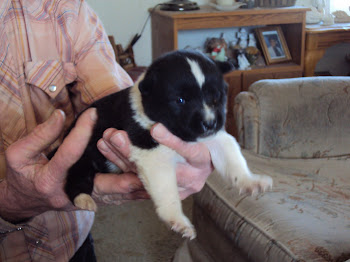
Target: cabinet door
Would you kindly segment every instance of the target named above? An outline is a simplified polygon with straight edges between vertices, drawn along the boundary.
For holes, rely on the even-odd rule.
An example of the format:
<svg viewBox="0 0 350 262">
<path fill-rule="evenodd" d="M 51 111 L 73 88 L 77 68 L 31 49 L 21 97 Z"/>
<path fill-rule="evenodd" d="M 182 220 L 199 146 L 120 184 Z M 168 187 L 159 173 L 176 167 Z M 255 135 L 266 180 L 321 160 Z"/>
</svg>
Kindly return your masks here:
<svg viewBox="0 0 350 262">
<path fill-rule="evenodd" d="M 224 76 L 225 80 L 228 85 L 227 104 L 226 127 L 225 125 L 225 127 L 227 132 L 236 137 L 237 134 L 236 125 L 233 112 L 234 99 L 238 94 L 238 93 L 242 91 L 241 86 L 242 88 L 241 75 L 242 74 L 229 73 Z"/>
</svg>

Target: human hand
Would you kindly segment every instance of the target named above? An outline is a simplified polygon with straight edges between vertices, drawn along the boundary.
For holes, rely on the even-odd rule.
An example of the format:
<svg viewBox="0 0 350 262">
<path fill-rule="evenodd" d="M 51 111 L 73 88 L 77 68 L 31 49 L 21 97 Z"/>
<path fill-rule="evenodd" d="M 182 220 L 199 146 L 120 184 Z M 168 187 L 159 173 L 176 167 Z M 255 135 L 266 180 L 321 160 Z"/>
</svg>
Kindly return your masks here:
<svg viewBox="0 0 350 262">
<path fill-rule="evenodd" d="M 6 178 L 0 185 L 0 216 L 8 221 L 15 222 L 35 216 L 49 210 L 71 210 L 75 208 L 66 195 L 64 191 L 64 186 L 66 174 L 69 168 L 81 157 L 90 138 L 96 118 L 96 109 L 89 109 L 79 118 L 76 125 L 65 139 L 55 154 L 50 161 L 44 156 L 43 151 L 58 138 L 64 126 L 65 116 L 62 111 L 56 110 L 47 121 L 39 125 L 29 134 L 11 145 L 6 151 L 7 169 Z"/>
<path fill-rule="evenodd" d="M 152 137 L 160 143 L 174 150 L 183 157 L 187 161 L 184 163 L 178 163 L 176 170 L 180 198 L 184 199 L 191 195 L 200 191 L 204 186 L 207 179 L 214 169 L 211 161 L 211 157 L 208 149 L 204 143 L 187 143 L 172 134 L 161 124 L 157 124 L 152 127 L 151 132 Z"/>
<path fill-rule="evenodd" d="M 68 170 L 82 155 L 87 145 L 93 130 L 93 127 L 97 117 L 95 109 L 89 109 L 80 116 L 75 126 L 64 140 L 60 147 L 50 161 L 44 156 L 43 151 L 58 138 L 64 126 L 65 116 L 62 111 L 56 110 L 48 120 L 34 129 L 30 134 L 14 143 L 6 150 L 7 168 L 6 179 L 0 183 L 0 216 L 6 220 L 12 222 L 16 222 L 33 217 L 49 210 L 73 210 L 77 209 L 70 201 L 64 191 L 65 178 Z M 125 174 L 121 176 L 115 176 L 104 174 L 97 174 L 95 181 L 96 182 L 94 194 L 98 203 L 100 199 L 111 201 L 111 195 L 110 194 L 113 190 L 113 199 L 119 198 L 119 203 L 129 200 L 148 197 L 142 189 L 142 184 L 133 174 Z"/>
<path fill-rule="evenodd" d="M 147 199 L 150 197 L 145 190 L 142 183 L 136 175 L 136 166 L 127 159 L 130 153 L 129 148 L 130 143 L 126 132 L 110 128 L 105 131 L 102 139 L 100 139 L 97 145 L 101 153 L 109 160 L 117 165 L 124 173 L 122 174 L 97 174 L 94 181 L 93 197 L 97 203 L 101 205 L 110 204 L 118 205 L 132 200 Z"/>
<path fill-rule="evenodd" d="M 203 143 L 186 143 L 177 137 L 173 135 L 161 124 L 157 124 L 151 128 L 151 135 L 160 143 L 171 148 L 184 157 L 187 163 L 178 163 L 176 171 L 180 197 L 182 199 L 184 199 L 190 195 L 199 192 L 203 187 L 206 180 L 213 170 L 213 168 L 209 151 Z M 127 159 L 130 157 L 130 141 L 126 132 L 114 129 L 109 129 L 105 131 L 103 138 L 99 141 L 98 146 L 102 154 L 103 154 L 111 161 L 116 164 L 125 172 L 136 172 L 136 166 Z"/>
</svg>

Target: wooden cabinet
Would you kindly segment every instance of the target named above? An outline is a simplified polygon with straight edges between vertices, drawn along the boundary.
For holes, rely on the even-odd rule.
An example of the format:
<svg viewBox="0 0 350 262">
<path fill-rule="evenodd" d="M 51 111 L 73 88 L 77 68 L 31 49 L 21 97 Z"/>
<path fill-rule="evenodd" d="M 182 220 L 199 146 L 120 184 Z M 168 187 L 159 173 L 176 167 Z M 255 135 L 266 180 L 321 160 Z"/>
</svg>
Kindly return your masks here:
<svg viewBox="0 0 350 262">
<path fill-rule="evenodd" d="M 210 29 L 217 28 L 238 28 L 251 26 L 280 25 L 284 35 L 293 60 L 286 63 L 273 65 L 242 71 L 237 70 L 230 72 L 225 75 L 225 79 L 229 85 L 227 124 L 226 129 L 235 136 L 235 125 L 233 119 L 233 102 L 234 98 L 239 92 L 247 90 L 250 84 L 261 79 L 298 77 L 302 76 L 304 61 L 305 35 L 305 26 L 306 12 L 310 9 L 293 7 L 266 9 L 240 9 L 233 11 L 219 11 L 209 6 L 201 6 L 200 10 L 181 12 L 176 12 L 156 10 L 152 13 L 152 50 L 154 59 L 158 57 L 163 53 L 178 49 L 178 37 L 182 30 Z"/>
<path fill-rule="evenodd" d="M 315 68 L 319 60 L 322 58 L 326 51 L 326 49 L 336 44 L 345 42 L 350 43 L 350 23 L 339 23 L 332 25 L 328 26 L 318 25 L 320 24 L 306 26 L 306 46 L 305 61 L 304 76 L 313 76 Z"/>
</svg>

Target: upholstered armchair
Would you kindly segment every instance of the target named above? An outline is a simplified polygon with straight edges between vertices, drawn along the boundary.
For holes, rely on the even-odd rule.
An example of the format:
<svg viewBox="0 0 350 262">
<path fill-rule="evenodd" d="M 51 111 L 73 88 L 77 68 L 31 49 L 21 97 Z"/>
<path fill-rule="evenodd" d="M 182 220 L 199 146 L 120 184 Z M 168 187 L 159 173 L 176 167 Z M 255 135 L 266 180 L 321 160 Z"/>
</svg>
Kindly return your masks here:
<svg viewBox="0 0 350 262">
<path fill-rule="evenodd" d="M 228 261 L 273 261 L 277 262 L 292 261 L 347 261 L 350 257 L 350 77 L 312 77 L 278 80 L 262 80 L 255 83 L 249 88 L 249 92 L 242 92 L 236 97 L 233 109 L 238 129 L 238 140 L 251 170 L 255 173 L 271 175 L 275 183 L 272 190 L 254 197 L 250 196 L 240 196 L 237 189 L 231 188 L 218 176 L 211 176 L 203 190 L 194 197 L 193 219 L 198 235 L 197 239 L 185 242 L 175 255 L 175 261 L 185 262 L 190 261 L 206 262 L 213 261 L 223 262 Z"/>
</svg>

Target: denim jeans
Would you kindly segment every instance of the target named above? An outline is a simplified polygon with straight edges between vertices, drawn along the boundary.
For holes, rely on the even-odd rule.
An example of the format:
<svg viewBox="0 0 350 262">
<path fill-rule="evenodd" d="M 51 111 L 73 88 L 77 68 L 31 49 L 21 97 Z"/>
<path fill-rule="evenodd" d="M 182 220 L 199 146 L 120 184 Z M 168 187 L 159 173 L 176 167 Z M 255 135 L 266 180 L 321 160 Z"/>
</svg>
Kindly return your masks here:
<svg viewBox="0 0 350 262">
<path fill-rule="evenodd" d="M 77 251 L 74 256 L 70 259 L 70 262 L 97 262 L 94 250 L 93 239 L 91 235 L 91 233 L 90 232 L 86 239 L 82 245 Z"/>
</svg>

